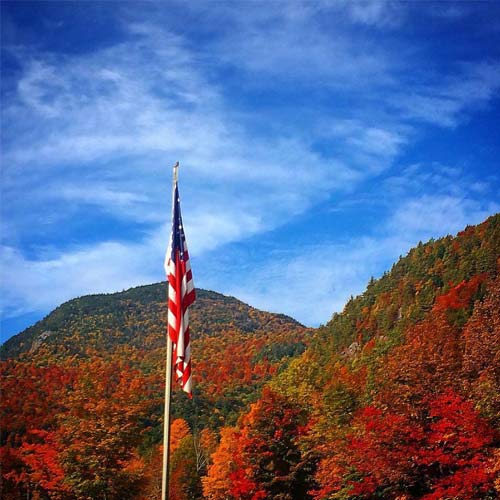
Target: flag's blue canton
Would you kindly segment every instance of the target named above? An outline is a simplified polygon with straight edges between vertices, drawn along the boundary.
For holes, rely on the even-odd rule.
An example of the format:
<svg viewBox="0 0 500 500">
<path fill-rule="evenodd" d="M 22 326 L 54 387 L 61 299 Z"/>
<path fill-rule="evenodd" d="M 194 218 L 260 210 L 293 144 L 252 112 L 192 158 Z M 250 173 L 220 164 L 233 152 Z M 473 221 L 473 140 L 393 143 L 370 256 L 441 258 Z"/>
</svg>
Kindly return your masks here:
<svg viewBox="0 0 500 500">
<path fill-rule="evenodd" d="M 177 250 L 180 260 L 184 260 L 185 244 L 185 238 L 180 207 L 180 200 L 179 196 L 177 182 L 175 188 L 174 201 L 175 199 L 174 208 L 173 220 L 172 229 L 172 248 L 171 259 L 174 263 L 176 260 Z"/>
</svg>

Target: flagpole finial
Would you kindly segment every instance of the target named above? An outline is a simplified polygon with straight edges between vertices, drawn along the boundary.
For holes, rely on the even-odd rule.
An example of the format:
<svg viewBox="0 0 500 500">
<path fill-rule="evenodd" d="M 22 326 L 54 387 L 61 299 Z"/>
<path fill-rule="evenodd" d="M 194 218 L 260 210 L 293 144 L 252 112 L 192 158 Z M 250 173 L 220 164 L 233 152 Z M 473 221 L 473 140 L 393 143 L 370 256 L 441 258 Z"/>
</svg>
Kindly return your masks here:
<svg viewBox="0 0 500 500">
<path fill-rule="evenodd" d="M 178 174 L 179 162 L 177 161 L 173 167 L 173 177 L 174 183 L 177 182 L 178 178 Z"/>
</svg>

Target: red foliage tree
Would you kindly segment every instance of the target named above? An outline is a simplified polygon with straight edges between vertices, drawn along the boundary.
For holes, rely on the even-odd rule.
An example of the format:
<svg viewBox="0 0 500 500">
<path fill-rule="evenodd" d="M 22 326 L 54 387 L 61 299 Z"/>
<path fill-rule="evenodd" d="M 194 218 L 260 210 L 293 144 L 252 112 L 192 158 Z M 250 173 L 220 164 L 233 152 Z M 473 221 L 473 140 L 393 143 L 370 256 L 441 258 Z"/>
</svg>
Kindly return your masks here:
<svg viewBox="0 0 500 500">
<path fill-rule="evenodd" d="M 259 500 L 264 498 L 279 500 L 291 500 L 307 498 L 307 484 L 304 471 L 304 463 L 299 446 L 299 439 L 305 430 L 305 414 L 300 406 L 289 402 L 286 398 L 266 388 L 263 393 L 262 397 L 242 420 L 242 428 L 238 443 L 238 453 L 233 458 L 238 467 L 232 474 L 231 478 L 233 482 L 231 493 L 235 499 Z"/>
<path fill-rule="evenodd" d="M 305 430 L 305 416 L 301 407 L 288 401 L 285 397 L 265 388 L 262 397 L 241 420 L 241 429 L 223 429 L 221 443 L 212 457 L 213 462 L 208 471 L 208 476 L 203 480 L 204 494 L 209 500 L 260 500 L 264 499 L 291 500 L 308 498 L 306 475 L 299 445 L 299 441 Z"/>
<path fill-rule="evenodd" d="M 436 397 L 427 399 L 422 406 L 420 415 L 398 414 L 372 406 L 366 407 L 359 411 L 352 423 L 351 430 L 344 438 L 337 441 L 329 457 L 322 460 L 315 477 L 321 488 L 314 492 L 317 500 L 342 491 L 349 496 L 364 498 L 379 496 L 390 499 L 402 496 L 432 500 L 447 498 L 458 498 L 465 500 L 485 498 L 494 491 L 493 455 L 496 436 L 493 430 L 485 420 L 480 417 L 471 404 L 453 392 L 449 390 Z"/>
<path fill-rule="evenodd" d="M 500 276 L 489 285 L 489 293 L 482 303 L 477 304 L 472 315 L 464 329 L 464 347 L 463 374 L 466 382 L 466 387 L 477 402 L 481 412 L 497 425 L 500 426 Z"/>
<path fill-rule="evenodd" d="M 428 417 L 429 423 L 426 430 L 424 446 L 419 455 L 418 464 L 432 481 L 429 487 L 433 491 L 421 498 L 427 500 L 438 500 L 444 498 L 460 498 L 464 500 L 473 500 L 479 498 L 486 498 L 488 492 L 492 493 L 494 489 L 494 476 L 490 469 L 495 441 L 498 437 L 488 423 L 478 415 L 471 403 L 464 400 L 459 396 L 451 391 L 447 391 L 428 403 Z"/>
</svg>

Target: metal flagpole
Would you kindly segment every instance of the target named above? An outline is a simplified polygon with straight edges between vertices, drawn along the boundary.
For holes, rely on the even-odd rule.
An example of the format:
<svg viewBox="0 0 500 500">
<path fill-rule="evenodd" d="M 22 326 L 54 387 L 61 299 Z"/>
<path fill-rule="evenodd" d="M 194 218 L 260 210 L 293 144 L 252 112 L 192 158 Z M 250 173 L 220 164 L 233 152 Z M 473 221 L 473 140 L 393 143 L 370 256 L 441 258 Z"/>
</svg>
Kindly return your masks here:
<svg viewBox="0 0 500 500">
<path fill-rule="evenodd" d="M 162 484 L 162 493 L 161 500 L 168 500 L 169 478 L 169 465 L 170 431 L 170 412 L 172 369 L 172 342 L 167 333 L 167 349 L 166 372 L 165 400 L 164 419 L 163 459 Z"/>
<path fill-rule="evenodd" d="M 170 447 L 170 408 L 171 398 L 172 376 L 172 341 L 167 331 L 167 352 L 165 382 L 165 394 L 164 417 L 163 457 L 162 484 L 162 493 L 161 500 L 168 500 L 169 492 L 169 469 Z M 176 162 L 173 168 L 173 182 L 174 188 L 178 178 L 178 172 L 179 162 Z M 168 304 L 168 292 L 167 294 L 167 306 Z"/>
</svg>

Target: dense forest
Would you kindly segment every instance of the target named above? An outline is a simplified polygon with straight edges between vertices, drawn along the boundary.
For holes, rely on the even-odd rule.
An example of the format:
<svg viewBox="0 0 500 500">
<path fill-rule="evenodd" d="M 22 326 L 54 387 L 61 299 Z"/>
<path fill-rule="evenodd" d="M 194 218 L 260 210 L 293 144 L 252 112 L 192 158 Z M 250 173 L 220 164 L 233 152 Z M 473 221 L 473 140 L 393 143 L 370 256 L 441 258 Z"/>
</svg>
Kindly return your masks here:
<svg viewBox="0 0 500 500">
<path fill-rule="evenodd" d="M 170 500 L 272 500 L 387 499 L 391 500 L 494 499 L 500 495 L 500 214 L 457 234 L 416 246 L 379 279 L 372 279 L 363 294 L 347 302 L 343 311 L 317 330 L 308 329 L 286 316 L 261 312 L 227 296 L 201 290 L 192 311 L 194 394 L 192 401 L 176 391 L 173 402 L 171 485 Z M 62 305 L 40 322 L 8 341 L 2 348 L 1 452 L 4 499 L 158 499 L 160 487 L 166 292 L 163 282 L 114 294 L 83 297 Z"/>
</svg>

